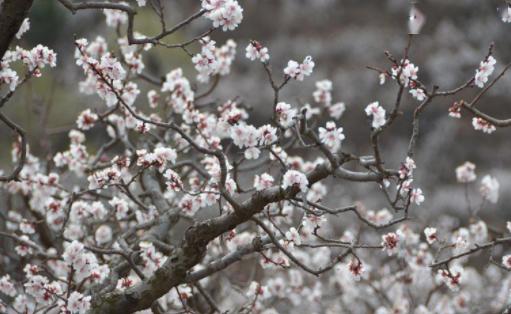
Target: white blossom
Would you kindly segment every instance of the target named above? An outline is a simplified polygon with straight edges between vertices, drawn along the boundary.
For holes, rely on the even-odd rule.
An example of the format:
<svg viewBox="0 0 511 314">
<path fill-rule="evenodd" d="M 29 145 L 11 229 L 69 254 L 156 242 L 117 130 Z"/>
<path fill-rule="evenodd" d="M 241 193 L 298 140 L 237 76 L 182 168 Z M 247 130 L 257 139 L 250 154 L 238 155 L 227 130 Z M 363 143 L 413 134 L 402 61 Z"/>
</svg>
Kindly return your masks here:
<svg viewBox="0 0 511 314">
<path fill-rule="evenodd" d="M 491 202 L 492 203 L 497 203 L 499 196 L 499 189 L 500 185 L 497 179 L 489 175 L 485 175 L 487 176 L 484 176 L 481 182 L 481 186 L 480 191 L 483 198 Z"/>
<path fill-rule="evenodd" d="M 256 175 L 254 179 L 254 188 L 258 191 L 260 191 L 266 188 L 272 187 L 274 183 L 274 179 L 271 175 L 267 173 L 264 173 L 260 175 Z"/>
<path fill-rule="evenodd" d="M 384 85 L 386 81 L 387 74 L 385 73 L 380 73 L 379 78 L 379 83 L 380 85 Z"/>
<path fill-rule="evenodd" d="M 79 292 L 73 291 L 69 296 L 66 307 L 68 311 L 72 314 L 84 314 L 90 309 L 91 305 L 91 296 L 85 296 Z"/>
<path fill-rule="evenodd" d="M 98 120 L 98 115 L 94 113 L 89 109 L 87 109 L 81 113 L 78 117 L 76 122 L 77 126 L 80 130 L 88 130 L 92 128 L 97 120 Z"/>
<path fill-rule="evenodd" d="M 507 269 L 511 269 L 511 255 L 504 255 L 502 259 L 502 263 Z"/>
<path fill-rule="evenodd" d="M 319 137 L 321 142 L 332 151 L 334 152 L 338 151 L 341 147 L 341 143 L 345 138 L 342 127 L 337 128 L 334 122 L 330 121 L 326 123 L 326 128 L 320 127 L 319 130 Z"/>
<path fill-rule="evenodd" d="M 388 233 L 382 236 L 382 241 L 381 245 L 383 246 L 383 250 L 386 251 L 389 256 L 396 254 L 398 252 L 400 244 L 400 240 L 399 236 L 395 233 L 391 232 L 393 233 Z"/>
<path fill-rule="evenodd" d="M 437 241 L 438 240 L 437 235 L 437 229 L 432 227 L 428 227 L 424 229 L 424 234 L 428 243 L 431 244 Z"/>
<path fill-rule="evenodd" d="M 475 164 L 472 163 L 467 161 L 463 164 L 457 167 L 455 173 L 456 171 L 456 177 L 458 182 L 463 183 L 467 183 L 475 181 L 477 177 L 475 173 L 475 168 L 476 168 Z"/>
<path fill-rule="evenodd" d="M 506 9 L 502 10 L 501 17 L 502 21 L 506 23 L 511 23 L 511 8 L 508 4 L 508 7 Z"/>
<path fill-rule="evenodd" d="M 333 104 L 329 108 L 328 106 L 328 111 L 331 117 L 335 119 L 340 119 L 341 115 L 342 116 L 346 109 L 346 107 L 345 103 L 341 102 Z"/>
<path fill-rule="evenodd" d="M 128 20 L 128 16 L 126 12 L 120 10 L 108 9 L 104 9 L 103 12 L 106 18 L 106 24 L 112 28 L 116 28 L 123 24 L 126 24 Z M 118 2 L 121 4 L 127 4 L 124 2 Z"/>
<path fill-rule="evenodd" d="M 355 281 L 360 281 L 365 274 L 366 270 L 364 265 L 360 260 L 356 258 L 352 258 L 348 265 L 348 268 L 351 274 L 352 274 Z"/>
<path fill-rule="evenodd" d="M 297 110 L 291 107 L 291 105 L 283 102 L 279 102 L 276 107 L 276 114 L 278 118 L 279 123 L 284 127 L 287 128 L 291 126 L 295 123 L 295 120 L 294 120 L 297 115 Z"/>
<path fill-rule="evenodd" d="M 112 240 L 112 230 L 110 226 L 106 225 L 102 225 L 96 230 L 95 234 L 95 238 L 96 242 L 100 245 L 106 244 Z"/>
<path fill-rule="evenodd" d="M 17 72 L 9 68 L 5 68 L 0 70 L 0 85 L 3 84 L 7 84 L 9 85 L 9 89 L 11 92 L 15 90 L 18 84 L 19 77 L 18 76 Z"/>
<path fill-rule="evenodd" d="M 417 204 L 415 205 L 420 205 L 423 201 L 424 203 L 425 198 L 421 189 L 419 188 L 415 188 L 417 189 L 413 189 L 410 194 L 410 200 L 411 202 Z"/>
<path fill-rule="evenodd" d="M 426 97 L 425 91 L 421 88 L 413 88 L 415 89 L 410 89 L 410 93 L 413 97 L 419 101 L 423 101 Z"/>
<path fill-rule="evenodd" d="M 7 274 L 0 278 L 0 292 L 8 296 L 12 297 L 16 296 L 17 292 L 17 291 L 9 275 Z"/>
<path fill-rule="evenodd" d="M 285 234 L 287 240 L 294 243 L 296 245 L 301 245 L 301 237 L 299 233 L 296 229 L 296 228 L 293 227 L 289 229 Z"/>
<path fill-rule="evenodd" d="M 330 106 L 332 101 L 332 97 L 331 93 L 332 89 L 332 81 L 328 80 L 322 80 L 316 82 L 316 89 L 313 94 L 314 100 L 318 103 L 323 104 L 327 106 Z"/>
<path fill-rule="evenodd" d="M 379 105 L 379 102 L 373 102 L 366 107 L 365 111 L 367 116 L 372 116 L 373 120 L 372 123 L 372 127 L 376 129 L 381 127 L 382 126 L 386 123 L 385 116 L 385 109 Z"/>
</svg>

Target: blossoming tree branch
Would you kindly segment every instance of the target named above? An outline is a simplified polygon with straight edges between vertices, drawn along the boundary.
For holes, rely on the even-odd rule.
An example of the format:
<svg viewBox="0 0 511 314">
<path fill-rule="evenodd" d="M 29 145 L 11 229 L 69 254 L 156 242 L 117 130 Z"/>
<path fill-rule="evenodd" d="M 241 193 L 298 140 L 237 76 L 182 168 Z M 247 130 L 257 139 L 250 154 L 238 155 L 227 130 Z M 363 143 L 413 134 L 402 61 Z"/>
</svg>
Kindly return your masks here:
<svg viewBox="0 0 511 314">
<path fill-rule="evenodd" d="M 509 289 L 497 283 L 511 267 L 511 256 L 501 252 L 511 244 L 511 224 L 493 226 L 480 219 L 478 212 L 499 201 L 499 183 L 494 176 L 479 174 L 475 164 L 468 161 L 453 170 L 452 177 L 469 190 L 477 190 L 480 206 L 467 204 L 468 224 L 452 230 L 411 219 L 415 210 L 427 204 L 414 161 L 423 113 L 431 106 L 444 106 L 453 123 L 466 123 L 462 116 L 470 117 L 474 129 L 489 134 L 511 125 L 511 119 L 485 114 L 483 98 L 511 66 L 497 63 L 492 44 L 471 75 L 452 89 L 421 81 L 419 66 L 413 63 L 413 45 L 425 17 L 412 6 L 406 45 L 401 51 L 384 52 L 388 63 L 368 66 L 383 87 L 396 90 L 395 101 L 388 103 L 368 98 L 364 109 L 333 100 L 334 83 L 327 79 L 316 82 L 308 105 L 301 105 L 280 96 L 289 84 L 315 84 L 307 81 L 316 66 L 314 56 L 292 55 L 286 65 L 272 62 L 271 48 L 257 40 L 215 42 L 214 33 L 235 31 L 243 19 L 243 9 L 236 0 L 197 0 L 198 10 L 178 22 L 165 17 L 165 0 L 117 2 L 56 0 L 73 15 L 92 10 L 103 14 L 117 41 L 110 45 L 103 37 L 74 39 L 76 66 L 83 71 L 83 81 L 75 83 L 81 92 L 101 99 L 101 109 L 85 108 L 69 131 L 69 148 L 50 157 L 32 155 L 24 127 L 3 112 L 26 81 L 44 79 L 44 73 L 58 66 L 57 54 L 48 46 L 20 47 L 18 41 L 32 26 L 27 16 L 33 1 L 3 0 L 0 15 L 0 120 L 12 133 L 12 167 L 0 170 L 0 188 L 8 193 L 11 205 L 1 217 L 0 238 L 14 246 L 13 252 L 3 249 L 0 264 L 0 313 L 275 313 L 293 311 L 308 302 L 324 313 L 387 313 L 467 313 L 474 291 L 474 277 L 494 284 L 476 287 L 494 298 L 483 305 L 486 313 L 504 312 L 510 304 Z M 235 97 L 207 103 L 237 62 L 236 58 L 247 58 L 265 71 L 273 102 L 266 104 L 271 116 L 263 125 L 254 125 L 248 109 Z M 381 210 L 368 209 L 361 203 L 340 204 L 335 208 L 325 205 L 333 195 L 327 180 L 353 185 L 370 182 L 380 191 Z M 196 70 L 196 77 L 187 77 L 181 68 L 168 69 L 166 77 L 156 78 L 144 67 L 144 54 L 151 49 L 183 50 Z M 361 156 L 344 150 L 343 115 L 345 111 L 365 110 L 371 150 Z M 379 139 L 400 119 L 412 125 L 407 152 L 398 160 L 386 160 Z M 136 32 L 137 11 L 151 11 L 162 27 L 153 37 Z M 204 18 L 211 24 L 195 36 L 180 42 L 169 42 L 169 36 Z M 356 218 L 355 228 L 338 236 L 329 225 L 336 217 Z M 94 152 L 86 136 L 94 130 L 104 130 L 103 144 Z M 244 285 L 231 281 L 235 265 L 251 279 Z M 400 114 L 404 106 L 415 108 L 411 120 Z M 474 255 L 492 267 L 485 271 L 474 263 Z M 511 22 L 511 9 L 502 11 L 502 23 Z M 312 158 L 294 154 L 305 147 Z M 404 103 L 405 92 L 410 94 L 416 103 Z M 221 287 L 229 286 L 232 293 L 221 295 Z M 20 271 L 5 273 L 7 264 Z M 153 88 L 142 91 L 139 81 Z M 446 99 L 458 99 L 446 107 Z"/>
</svg>

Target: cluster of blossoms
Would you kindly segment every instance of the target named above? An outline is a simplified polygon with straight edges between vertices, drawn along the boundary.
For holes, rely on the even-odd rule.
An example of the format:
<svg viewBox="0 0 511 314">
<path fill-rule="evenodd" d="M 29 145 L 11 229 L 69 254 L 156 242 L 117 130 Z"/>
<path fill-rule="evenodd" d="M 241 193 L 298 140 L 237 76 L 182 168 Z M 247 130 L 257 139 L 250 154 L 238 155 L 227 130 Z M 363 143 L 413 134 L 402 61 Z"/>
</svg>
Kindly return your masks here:
<svg viewBox="0 0 511 314">
<path fill-rule="evenodd" d="M 20 81 L 18 73 L 11 68 L 11 64 L 20 61 L 27 69 L 27 76 L 40 77 L 41 75 L 41 70 L 45 68 L 46 66 L 55 67 L 57 58 L 56 53 L 52 50 L 42 45 L 38 45 L 30 50 L 27 50 L 17 47 L 14 51 L 10 50 L 5 53 L 0 63 L 0 86 L 4 84 L 8 85 L 11 92 L 14 92 Z"/>
<path fill-rule="evenodd" d="M 94 254 L 86 252 L 82 243 L 75 241 L 67 245 L 62 256 L 63 261 L 48 261 L 46 267 L 57 275 L 59 280 L 52 281 L 45 275 L 46 271 L 38 265 L 28 264 L 24 267 L 24 273 L 26 278 L 22 288 L 17 288 L 13 283 L 8 275 L 0 278 L 0 291 L 4 294 L 13 298 L 12 308 L 17 312 L 32 313 L 36 313 L 36 307 L 55 307 L 55 313 L 63 313 L 84 314 L 88 312 L 91 306 L 91 296 L 75 291 L 66 292 L 68 288 L 67 280 L 62 279 L 67 277 L 71 280 L 75 280 L 84 286 L 88 286 L 102 282 L 108 275 L 108 267 L 105 265 L 99 265 Z"/>
<path fill-rule="evenodd" d="M 405 179 L 414 177 L 413 176 L 413 172 L 416 167 L 415 161 L 413 159 L 409 157 L 407 157 L 404 163 L 402 163 L 400 168 L 399 171 L 399 175 L 400 179 Z"/>
<path fill-rule="evenodd" d="M 114 29 L 119 27 L 121 25 L 126 24 L 128 20 L 128 16 L 126 12 L 120 10 L 110 9 L 104 9 L 103 12 L 106 18 L 106 22 L 107 26 L 114 28 Z M 118 3 L 126 5 L 128 3 L 122 1 Z"/>
<path fill-rule="evenodd" d="M 476 85 L 480 88 L 483 88 L 485 83 L 487 83 L 488 79 L 493 73 L 495 68 L 496 60 L 490 55 L 487 59 L 481 62 L 479 67 L 476 71 L 474 80 Z"/>
<path fill-rule="evenodd" d="M 236 146 L 242 149 L 246 147 L 244 154 L 246 159 L 258 159 L 261 152 L 259 148 L 269 146 L 275 143 L 277 139 L 277 129 L 268 124 L 257 128 L 251 125 L 246 125 L 243 121 L 230 128 L 230 136 Z"/>
<path fill-rule="evenodd" d="M 428 246 L 437 247 L 441 247 L 446 243 L 439 239 L 437 229 L 429 227 L 424 229 L 425 240 L 427 245 L 419 241 L 419 235 L 414 233 L 411 229 L 403 225 L 395 232 L 391 232 L 383 235 L 381 245 L 384 251 L 390 256 L 398 254 L 398 258 L 406 260 L 410 267 L 409 280 L 424 282 L 424 280 L 431 282 L 425 285 L 431 285 L 436 286 L 443 283 L 451 290 L 455 292 L 459 291 L 467 282 L 469 273 L 473 275 L 473 268 L 464 268 L 463 264 L 466 260 L 458 260 L 447 268 L 438 270 L 436 277 L 432 278 L 423 276 L 431 272 L 428 265 L 433 261 L 433 255 L 427 249 Z M 488 237 L 488 231 L 486 225 L 482 220 L 472 224 L 468 229 L 463 227 L 454 231 L 451 244 L 444 245 L 444 248 L 451 247 L 454 254 L 459 254 L 479 244 L 485 243 Z M 507 261 L 504 256 L 503 265 Z"/>
<path fill-rule="evenodd" d="M 51 67 L 55 67 L 57 58 L 56 53 L 52 50 L 47 47 L 43 46 L 40 44 L 30 50 L 25 50 L 19 47 L 16 47 L 16 51 L 11 54 L 6 54 L 3 60 L 7 60 L 7 62 L 11 62 L 19 60 L 25 65 L 26 65 L 29 71 L 33 73 L 33 75 L 37 77 L 40 76 L 39 71 L 45 68 L 46 64 Z"/>
<path fill-rule="evenodd" d="M 99 264 L 95 254 L 86 251 L 83 243 L 76 240 L 67 245 L 62 256 L 64 263 L 72 270 L 74 270 L 74 276 L 76 276 L 76 280 L 79 282 L 83 280 L 98 281 L 100 282 L 108 277 L 109 271 L 108 266 Z"/>
<path fill-rule="evenodd" d="M 289 170 L 284 174 L 282 182 L 282 187 L 283 189 L 287 189 L 289 187 L 298 187 L 300 191 L 305 192 L 307 191 L 309 182 L 308 181 L 307 177 L 302 172 L 295 170 Z"/>
<path fill-rule="evenodd" d="M 267 173 L 264 173 L 260 175 L 256 175 L 254 179 L 254 188 L 258 191 L 271 187 L 274 184 L 275 180 L 271 175 Z"/>
<path fill-rule="evenodd" d="M 124 55 L 124 59 L 127 65 L 131 72 L 137 74 L 141 74 L 145 66 L 142 59 L 142 55 L 139 53 L 133 52 L 129 52 L 125 54 Z"/>
<path fill-rule="evenodd" d="M 424 89 L 418 86 L 418 72 L 419 68 L 412 63 L 407 59 L 401 60 L 399 65 L 394 65 L 391 70 L 391 77 L 394 79 L 399 79 L 399 82 L 404 86 L 410 88 L 409 92 L 413 97 L 419 101 L 423 101 L 426 96 Z M 385 81 L 386 74 L 383 72 L 380 76 L 380 84 L 383 84 Z"/>
<path fill-rule="evenodd" d="M 64 234 L 68 239 L 77 240 L 83 239 L 87 235 L 87 230 L 84 226 L 84 223 L 91 221 L 104 222 L 108 215 L 108 211 L 102 202 L 95 201 L 91 203 L 83 201 L 76 201 L 71 206 L 69 214 L 69 218 L 65 226 Z M 60 229 L 61 225 L 56 224 L 62 222 L 64 225 L 66 213 L 63 211 L 62 204 L 54 200 L 48 205 L 52 206 L 51 216 L 47 216 L 52 218 L 53 226 Z M 100 225 L 96 231 L 95 235 L 95 239 L 98 244 L 102 245 L 110 242 L 112 238 L 111 233 L 111 228 L 107 225 Z"/>
<path fill-rule="evenodd" d="M 288 242 L 288 243 L 292 243 L 294 245 L 301 245 L 302 241 L 301 239 L 301 235 L 299 233 L 296 228 L 292 227 L 285 233 L 285 237 Z"/>
<path fill-rule="evenodd" d="M 89 175 L 87 179 L 89 183 L 89 189 L 102 189 L 106 188 L 110 185 L 120 184 L 123 181 L 127 181 L 131 178 L 129 173 L 127 169 L 129 165 L 129 161 L 125 158 L 121 158 L 115 157 L 113 160 L 113 165 L 109 167 L 96 171 L 90 175 Z"/>
<path fill-rule="evenodd" d="M 490 134 L 496 131 L 496 127 L 494 125 L 487 121 L 482 118 L 478 117 L 474 117 L 472 120 L 472 124 L 475 130 L 481 131 L 485 133 Z"/>
<path fill-rule="evenodd" d="M 460 119 L 461 117 L 461 107 L 462 107 L 460 102 L 454 102 L 449 108 L 448 110 L 449 114 L 450 117 L 453 118 Z"/>
<path fill-rule="evenodd" d="M 60 168 L 66 166 L 72 171 L 78 174 L 83 174 L 90 157 L 84 144 L 85 140 L 85 136 L 82 132 L 75 130 L 71 130 L 69 133 L 70 143 L 69 150 L 63 152 L 59 152 L 54 156 L 53 160 L 56 166 Z M 89 129 L 83 126 L 90 124 L 82 124 L 83 129 Z"/>
<path fill-rule="evenodd" d="M 141 250 L 141 256 L 143 263 L 143 270 L 146 275 L 150 275 L 153 273 L 164 264 L 167 258 L 161 252 L 157 251 L 155 247 L 152 243 L 143 241 L 139 243 Z"/>
<path fill-rule="evenodd" d="M 239 4 L 237 0 L 202 0 L 202 9 L 208 12 L 204 15 L 212 21 L 214 27 L 222 27 L 223 31 L 231 30 L 231 31 L 238 27 L 241 22 L 243 18 L 243 10 Z"/>
<path fill-rule="evenodd" d="M 202 0 L 201 6 L 205 12 L 204 16 L 213 22 L 213 27 L 217 28 L 221 27 L 223 31 L 231 31 L 237 28 L 243 18 L 243 9 L 236 0 Z M 122 10 L 114 9 L 103 9 L 103 12 L 106 18 L 106 24 L 114 29 L 128 22 L 128 14 Z M 143 7 L 146 5 L 146 0 L 137 0 L 138 6 Z M 117 3 L 128 6 L 128 3 L 122 1 Z"/>
<path fill-rule="evenodd" d="M 401 61 L 399 65 L 394 65 L 391 70 L 393 79 L 399 79 L 400 83 L 406 86 L 408 86 L 409 85 L 411 81 L 417 80 L 418 76 L 417 76 L 419 68 L 409 61 L 409 60 L 406 59 Z"/>
<path fill-rule="evenodd" d="M 183 76 L 182 68 L 178 68 L 168 73 L 164 82 L 161 89 L 161 92 L 166 92 L 170 93 L 170 104 L 173 110 L 180 114 L 184 112 L 187 108 L 191 108 L 194 98 L 194 93 L 191 87 L 189 80 Z M 152 106 L 155 107 L 154 103 Z M 157 92 L 151 93 L 153 94 Z M 150 104 L 152 103 L 150 100 Z"/>
<path fill-rule="evenodd" d="M 109 201 L 109 205 L 113 207 L 115 213 L 116 219 L 121 220 L 126 218 L 127 217 L 130 210 L 130 204 L 128 200 L 115 196 Z"/>
<path fill-rule="evenodd" d="M 393 216 L 393 215 L 388 209 L 384 208 L 375 212 L 374 210 L 368 210 L 365 215 L 367 220 L 371 222 L 376 225 L 384 225 L 388 223 L 392 220 Z"/>
<path fill-rule="evenodd" d="M 464 271 L 462 267 L 458 265 L 455 265 L 446 270 L 447 269 L 442 269 L 438 270 L 437 276 L 438 280 L 446 284 L 448 288 L 452 290 L 453 291 L 459 291 L 462 280 L 464 277 L 462 276 Z"/>
<path fill-rule="evenodd" d="M 156 167 L 162 173 L 166 167 L 168 163 L 175 164 L 177 158 L 177 154 L 175 149 L 167 147 L 159 146 L 154 149 L 152 153 L 147 152 L 147 150 L 139 150 L 136 152 L 138 157 L 137 162 L 137 166 L 145 168 L 152 167 Z"/>
<path fill-rule="evenodd" d="M 316 89 L 313 94 L 314 100 L 318 103 L 326 107 L 331 117 L 337 120 L 341 117 L 346 109 L 345 103 L 341 102 L 332 104 L 332 82 L 329 80 L 322 80 L 317 82 L 316 83 Z"/>
<path fill-rule="evenodd" d="M 142 113 L 135 104 L 140 90 L 132 80 L 141 77 L 145 68 L 142 56 L 152 45 L 129 45 L 126 37 L 118 39 L 120 55 L 109 52 L 106 39 L 99 37 L 91 43 L 83 39 L 77 40 L 76 61 L 87 77 L 80 85 L 81 93 L 98 95 L 106 103 L 107 111 L 85 109 L 78 117 L 75 130 L 69 131 L 70 149 L 57 153 L 49 163 L 28 153 L 18 179 L 0 184 L 0 188 L 13 195 L 5 219 L 6 231 L 15 242 L 14 250 L 4 257 L 7 262 L 29 261 L 22 276 L 0 276 L 0 312 L 84 314 L 92 310 L 93 298 L 103 298 L 103 291 L 114 299 L 136 285 L 144 287 L 155 278 L 162 281 L 176 269 L 183 278 L 171 278 L 177 282 L 152 304 L 162 312 L 190 312 L 206 297 L 210 305 L 223 294 L 232 296 L 234 280 L 210 297 L 205 292 L 218 289 L 223 276 L 232 276 L 232 272 L 217 272 L 234 260 L 254 264 L 255 271 L 264 270 L 264 275 L 239 288 L 243 308 L 255 313 L 276 314 L 280 304 L 329 313 L 344 313 L 356 303 L 361 312 L 389 313 L 469 313 L 471 306 L 484 299 L 477 288 L 483 282 L 492 288 L 491 313 L 509 304 L 510 275 L 502 278 L 498 265 L 491 265 L 482 272 L 469 265 L 469 252 L 487 247 L 493 230 L 475 215 L 467 227 L 448 219 L 435 227 L 421 225 L 419 221 L 397 225 L 400 220 L 407 220 L 410 203 L 421 205 L 424 201 L 422 190 L 413 186 L 416 162 L 408 156 L 397 170 L 380 173 L 374 163 L 340 152 L 345 136 L 338 122 L 346 108 L 344 104 L 332 102 L 332 81 L 318 80 L 313 96 L 315 103 L 327 109 L 330 119 L 326 122 L 312 121 L 320 142 L 322 157 L 311 150 L 308 161 L 292 153 L 300 146 L 300 122 L 322 112 L 306 104 L 301 111 L 286 102 L 275 101 L 274 121 L 255 127 L 243 105 L 233 100 L 222 101 L 214 107 L 195 103 L 196 84 L 185 77 L 181 68 L 170 71 L 158 85 L 146 93 L 149 114 Z M 336 210 L 325 206 L 333 182 L 318 181 L 336 175 L 364 179 L 376 174 L 392 209 L 366 210 L 363 202 L 354 200 L 354 205 Z M 191 59 L 199 73 L 197 80 L 204 83 L 213 76 L 227 74 L 234 60 L 236 44 L 231 40 L 218 49 L 210 38 L 201 38 L 202 50 Z M 10 61 L 21 60 L 34 73 L 55 61 L 54 52 L 37 46 L 33 53 L 20 50 L 6 54 L 0 72 L 0 82 L 16 88 L 18 77 L 8 71 Z M 235 0 L 202 0 L 202 13 L 225 31 L 236 28 L 242 18 L 242 9 Z M 392 69 L 392 76 L 418 100 L 424 100 L 427 94 L 417 81 L 418 68 L 406 59 Z M 289 61 L 283 86 L 291 79 L 301 80 L 312 73 L 314 62 L 308 57 L 301 63 Z M 499 198 L 499 181 L 487 174 L 482 178 L 479 190 L 483 200 L 495 204 Z M 364 109 L 376 130 L 386 125 L 386 110 L 375 101 Z M 100 147 L 87 147 L 86 132 L 102 124 L 111 140 Z M 268 48 L 252 40 L 246 49 L 246 58 L 266 63 L 269 59 Z M 476 181 L 475 165 L 467 162 L 455 170 L 458 182 L 467 183 Z M 331 155 L 365 167 L 369 174 L 346 168 L 330 169 Z M 116 27 L 129 21 L 125 11 L 106 9 L 107 24 Z M 330 216 L 350 211 L 360 224 L 335 225 Z M 489 58 L 476 79 L 486 82 L 491 62 Z M 16 141 L 12 151 L 13 162 L 19 160 L 21 145 Z M 511 255 L 503 255 L 501 267 L 511 269 Z M 333 274 L 319 280 L 311 275 L 327 271 Z M 396 201 L 390 200 L 391 182 L 395 182 Z M 438 263 L 438 257 L 455 256 L 452 261 Z M 378 229 L 399 226 L 382 235 Z M 484 131 L 491 127 L 483 127 L 484 120 L 476 123 Z M 146 6 L 146 0 L 136 0 L 140 7 Z M 333 294 L 339 294 L 334 303 L 329 302 Z M 249 252 L 255 259 L 244 258 Z M 511 221 L 506 230 L 511 233 Z"/>
<path fill-rule="evenodd" d="M 98 37 L 94 42 L 90 43 L 85 39 L 78 39 L 75 43 L 77 47 L 75 51 L 76 64 L 81 66 L 86 76 L 86 80 L 80 83 L 80 91 L 86 94 L 97 94 L 100 98 L 104 100 L 107 106 L 112 107 L 121 101 L 130 107 L 134 103 L 137 97 L 140 92 L 136 83 L 132 82 L 124 83 L 127 73 L 118 59 L 108 52 L 106 44 L 103 38 Z"/>
<path fill-rule="evenodd" d="M 267 62 L 270 58 L 269 52 L 267 47 L 264 47 L 260 42 L 253 40 L 247 45 L 246 50 L 246 56 L 250 61 L 258 60 L 263 63 Z"/>
<path fill-rule="evenodd" d="M 228 40 L 227 43 L 219 48 L 216 47 L 216 42 L 206 37 L 201 40 L 202 45 L 201 52 L 195 55 L 192 59 L 196 69 L 199 73 L 197 76 L 198 81 L 203 82 L 208 82 L 210 77 L 216 75 L 225 75 L 230 72 L 230 68 L 235 56 L 236 50 L 236 43 L 232 40 Z"/>
<path fill-rule="evenodd" d="M 288 77 L 300 81 L 304 80 L 305 76 L 309 76 L 312 74 L 315 64 L 311 56 L 306 56 L 301 64 L 293 60 L 288 61 L 286 68 L 284 70 L 284 74 Z"/>
<path fill-rule="evenodd" d="M 170 169 L 167 169 L 164 174 L 164 176 L 167 180 L 167 185 L 170 190 L 174 191 L 178 191 L 182 190 L 183 186 L 183 183 L 178 173 Z"/>
<path fill-rule="evenodd" d="M 399 185 L 398 189 L 402 196 L 409 195 L 410 202 L 415 203 L 417 206 L 424 202 L 425 198 L 423 194 L 422 189 L 418 188 L 413 188 L 412 184 L 413 182 L 413 172 L 416 167 L 415 161 L 407 155 L 405 162 L 401 164 L 399 171 L 399 177 L 401 181 Z"/>
</svg>

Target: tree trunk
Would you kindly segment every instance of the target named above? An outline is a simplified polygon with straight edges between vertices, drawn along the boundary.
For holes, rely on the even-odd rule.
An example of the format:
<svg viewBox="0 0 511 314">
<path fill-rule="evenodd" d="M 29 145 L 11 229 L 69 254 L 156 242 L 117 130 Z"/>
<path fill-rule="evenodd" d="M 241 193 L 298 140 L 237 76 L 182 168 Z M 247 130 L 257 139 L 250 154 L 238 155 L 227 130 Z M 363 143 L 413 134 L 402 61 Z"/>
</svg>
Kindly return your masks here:
<svg viewBox="0 0 511 314">
<path fill-rule="evenodd" d="M 23 21 L 28 14 L 30 7 L 32 6 L 33 0 L 4 0 L 2 3 L 0 0 L 0 59 L 2 59 L 5 53 L 8 49 L 11 42 L 18 31 Z"/>
</svg>

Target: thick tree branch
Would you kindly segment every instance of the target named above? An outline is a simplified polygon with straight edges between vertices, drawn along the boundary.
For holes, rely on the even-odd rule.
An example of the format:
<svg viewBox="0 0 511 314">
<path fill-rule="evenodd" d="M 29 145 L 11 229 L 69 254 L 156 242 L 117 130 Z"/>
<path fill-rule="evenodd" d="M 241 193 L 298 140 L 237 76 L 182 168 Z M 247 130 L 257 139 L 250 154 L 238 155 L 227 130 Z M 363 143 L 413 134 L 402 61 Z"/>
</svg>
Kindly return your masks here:
<svg viewBox="0 0 511 314">
<path fill-rule="evenodd" d="M 271 241 L 269 237 L 262 238 L 256 237 L 251 243 L 246 245 L 235 251 L 226 255 L 219 259 L 214 261 L 209 264 L 204 268 L 193 272 L 189 274 L 186 278 L 186 282 L 191 283 L 198 281 L 226 268 L 232 264 L 241 260 L 247 255 L 263 250 Z"/>
<path fill-rule="evenodd" d="M 127 311 L 132 312 L 148 308 L 157 299 L 166 293 L 172 288 L 187 281 L 188 271 L 202 260 L 209 242 L 222 234 L 251 219 L 253 215 L 262 211 L 268 204 L 294 198 L 300 191 L 298 187 L 291 187 L 285 190 L 279 187 L 273 187 L 254 193 L 249 199 L 242 203 L 239 209 L 234 212 L 230 212 L 218 217 L 212 218 L 194 225 L 187 230 L 182 245 L 167 260 L 165 264 L 154 273 L 154 275 L 124 292 L 116 291 L 98 299 L 93 306 L 92 313 L 118 313 Z M 311 172 L 307 176 L 310 185 L 324 179 L 333 174 L 334 170 L 326 163 L 318 166 Z M 380 179 L 372 174 L 359 174 L 355 176 L 362 181 L 367 181 Z"/>
</svg>

